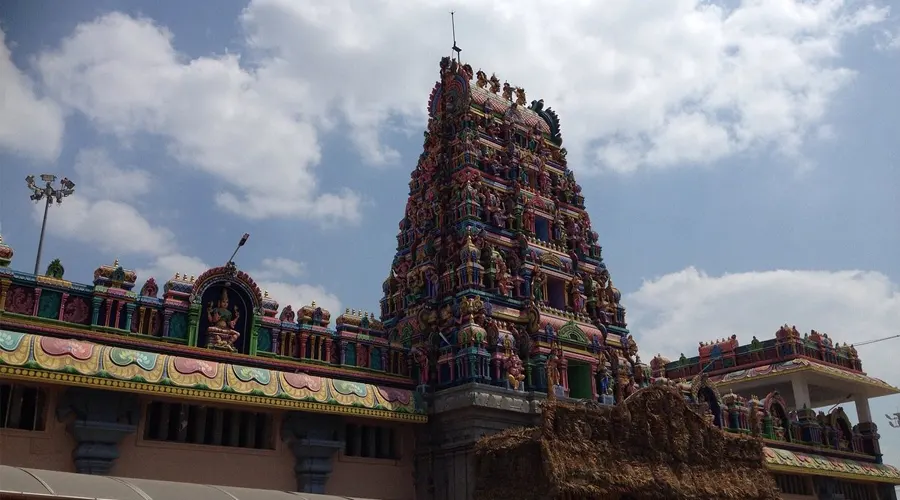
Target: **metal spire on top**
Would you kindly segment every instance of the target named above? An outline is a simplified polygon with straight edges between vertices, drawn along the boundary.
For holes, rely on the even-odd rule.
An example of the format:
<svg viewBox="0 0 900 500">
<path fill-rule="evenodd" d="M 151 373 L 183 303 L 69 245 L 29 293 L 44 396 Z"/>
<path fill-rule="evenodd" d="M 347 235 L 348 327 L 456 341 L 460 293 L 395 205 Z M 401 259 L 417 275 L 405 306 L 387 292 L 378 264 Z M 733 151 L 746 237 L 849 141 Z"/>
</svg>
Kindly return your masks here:
<svg viewBox="0 0 900 500">
<path fill-rule="evenodd" d="M 455 34 L 455 12 L 451 10 L 451 23 L 452 29 L 453 43 L 452 50 L 456 52 L 456 57 L 457 61 L 461 63 L 460 54 L 462 49 L 457 46 Z"/>
</svg>

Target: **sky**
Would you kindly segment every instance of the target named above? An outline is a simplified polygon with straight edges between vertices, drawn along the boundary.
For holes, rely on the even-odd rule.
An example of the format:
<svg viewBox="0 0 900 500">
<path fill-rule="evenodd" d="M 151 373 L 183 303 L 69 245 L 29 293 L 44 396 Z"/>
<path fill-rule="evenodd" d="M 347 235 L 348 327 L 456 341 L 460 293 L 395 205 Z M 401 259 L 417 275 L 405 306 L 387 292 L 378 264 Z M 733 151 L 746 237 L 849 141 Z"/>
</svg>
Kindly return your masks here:
<svg viewBox="0 0 900 500">
<path fill-rule="evenodd" d="M 438 62 L 452 47 L 449 10 L 456 11 L 456 35 L 464 61 L 517 86 L 559 112 L 570 165 L 584 190 L 588 210 L 645 362 L 657 354 L 695 356 L 698 343 L 737 334 L 739 340 L 771 338 L 782 323 L 826 332 L 838 342 L 861 342 L 900 334 L 900 167 L 900 7 L 891 0 L 715 0 L 493 1 L 214 0 L 189 2 L 5 0 L 0 6 L 0 225 L 4 241 L 16 250 L 13 268 L 33 269 L 43 208 L 29 201 L 24 176 L 49 172 L 76 182 L 76 193 L 50 209 L 42 267 L 58 256 L 72 281 L 89 281 L 95 268 L 115 261 L 161 283 L 177 272 L 198 275 L 206 268 L 225 263 L 243 232 L 252 234 L 235 261 L 284 306 L 316 302 L 337 313 L 345 308 L 376 311 L 393 255 L 411 173 L 421 152 L 428 96 L 438 76 Z M 900 338 L 859 347 L 865 371 L 900 386 Z M 885 414 L 900 411 L 900 395 L 871 402 L 887 461 L 900 465 L 900 429 L 889 428 Z M 852 402 L 843 407 L 855 418 Z"/>
</svg>

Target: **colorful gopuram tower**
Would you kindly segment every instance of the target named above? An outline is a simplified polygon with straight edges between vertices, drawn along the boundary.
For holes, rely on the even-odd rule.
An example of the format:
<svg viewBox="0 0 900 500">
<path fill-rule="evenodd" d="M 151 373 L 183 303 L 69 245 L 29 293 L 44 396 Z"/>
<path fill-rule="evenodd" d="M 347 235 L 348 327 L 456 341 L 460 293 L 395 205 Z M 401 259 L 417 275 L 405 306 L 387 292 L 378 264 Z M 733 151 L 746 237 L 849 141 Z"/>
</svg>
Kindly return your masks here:
<svg viewBox="0 0 900 500">
<path fill-rule="evenodd" d="M 524 90 L 446 57 L 440 63 L 440 77 L 431 94 L 424 150 L 411 176 L 409 201 L 399 225 L 397 252 L 385 283 L 381 309 L 384 328 L 411 348 L 413 378 L 431 403 L 430 424 L 419 440 L 418 498 L 431 498 L 436 490 L 445 498 L 470 498 L 473 482 L 472 444 L 482 435 L 516 425 L 532 424 L 538 409 L 535 403 L 545 397 L 551 379 L 557 396 L 613 403 L 649 381 L 649 370 L 636 356 L 637 348 L 626 327 L 625 311 L 602 258 L 597 234 L 592 228 L 580 189 L 567 165 L 558 116 L 540 100 L 527 101 Z M 547 374 L 548 366 L 559 366 L 557 373 Z"/>
</svg>

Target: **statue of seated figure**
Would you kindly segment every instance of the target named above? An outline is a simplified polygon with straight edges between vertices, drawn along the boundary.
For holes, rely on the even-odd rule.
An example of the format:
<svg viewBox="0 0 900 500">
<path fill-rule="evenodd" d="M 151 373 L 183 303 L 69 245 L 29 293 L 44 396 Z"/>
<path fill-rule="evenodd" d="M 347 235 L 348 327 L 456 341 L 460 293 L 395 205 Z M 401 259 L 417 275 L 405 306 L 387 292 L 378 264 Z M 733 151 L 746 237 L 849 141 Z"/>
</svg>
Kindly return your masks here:
<svg viewBox="0 0 900 500">
<path fill-rule="evenodd" d="M 240 315 L 238 308 L 234 306 L 233 313 L 229 308 L 229 299 L 227 294 L 227 290 L 223 287 L 221 295 L 217 303 L 210 302 L 207 307 L 207 318 L 208 322 L 207 333 L 207 347 L 213 349 L 219 349 L 233 352 L 236 350 L 234 345 L 240 336 L 240 333 L 234 329 Z"/>
</svg>

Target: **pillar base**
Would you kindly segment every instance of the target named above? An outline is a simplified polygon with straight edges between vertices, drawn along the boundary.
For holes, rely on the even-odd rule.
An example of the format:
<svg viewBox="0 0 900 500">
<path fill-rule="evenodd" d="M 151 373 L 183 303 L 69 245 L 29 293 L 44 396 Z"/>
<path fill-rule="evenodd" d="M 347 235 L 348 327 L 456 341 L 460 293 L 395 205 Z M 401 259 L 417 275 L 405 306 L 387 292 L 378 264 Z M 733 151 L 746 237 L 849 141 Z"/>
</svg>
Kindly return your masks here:
<svg viewBox="0 0 900 500">
<path fill-rule="evenodd" d="M 57 407 L 57 416 L 60 421 L 68 421 L 67 431 L 74 437 L 77 444 L 72 454 L 75 468 L 78 473 L 101 475 L 109 474 L 116 460 L 119 456 L 118 444 L 126 436 L 135 432 L 139 416 L 139 404 L 137 398 L 131 394 L 103 391 L 81 388 L 70 388 L 63 394 Z"/>
<path fill-rule="evenodd" d="M 333 468 L 333 457 L 336 451 L 343 447 L 343 442 L 309 439 L 301 439 L 292 442 L 291 446 L 296 462 L 294 469 L 297 482 L 298 491 L 306 493 L 325 494 L 325 486 Z"/>
<path fill-rule="evenodd" d="M 325 494 L 325 487 L 328 479 L 333 469 L 333 458 L 336 452 L 344 446 L 344 442 L 340 435 L 340 425 L 342 421 L 338 418 L 325 416 L 299 413 L 292 413 L 284 419 L 282 427 L 282 438 L 289 443 L 296 461 L 294 469 L 297 482 L 297 491 L 305 493 Z"/>
<path fill-rule="evenodd" d="M 73 453 L 77 473 L 104 475 L 109 473 L 115 460 L 119 457 L 118 445 L 122 438 L 135 431 L 135 426 L 103 422 L 76 420 L 69 427 L 69 431 L 78 443 Z"/>
</svg>

